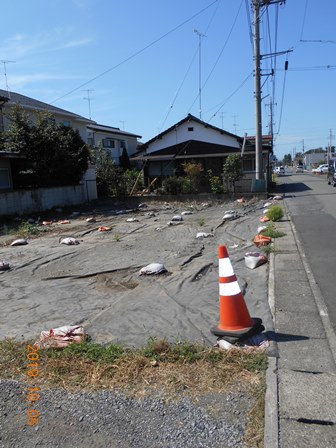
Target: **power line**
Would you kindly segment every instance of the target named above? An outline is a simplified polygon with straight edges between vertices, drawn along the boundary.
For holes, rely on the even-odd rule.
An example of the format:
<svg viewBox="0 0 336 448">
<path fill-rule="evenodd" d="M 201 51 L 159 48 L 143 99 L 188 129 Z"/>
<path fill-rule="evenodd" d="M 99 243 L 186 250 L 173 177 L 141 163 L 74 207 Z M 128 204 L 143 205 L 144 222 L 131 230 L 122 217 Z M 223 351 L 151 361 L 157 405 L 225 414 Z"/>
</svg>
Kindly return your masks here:
<svg viewBox="0 0 336 448">
<path fill-rule="evenodd" d="M 157 43 L 183 26 L 201 14 L 208 9 L 220 0 L 215 0 L 204 8 L 172 29 L 153 41 L 149 44 L 134 53 L 120 62 L 106 70 L 84 83 L 49 103 L 52 104 L 75 92 L 89 84 L 114 70 L 129 61 L 133 59 Z"/>
<path fill-rule="evenodd" d="M 232 25 L 230 29 L 229 33 L 219 54 L 214 65 L 213 66 L 207 78 L 202 87 L 203 90 L 204 88 L 208 82 L 214 71 L 224 51 L 233 31 L 235 25 L 237 21 L 239 14 L 243 1 L 244 0 L 242 0 Z M 197 95 L 192 104 L 189 108 L 188 111 L 190 111 L 194 105 L 198 98 L 198 96 Z"/>
<path fill-rule="evenodd" d="M 158 133 L 159 135 L 170 114 L 173 108 L 179 94 L 190 71 L 194 61 L 198 53 L 198 46 L 193 56 L 180 85 L 179 86 L 170 104 L 167 112 L 161 124 L 157 129 L 158 129 Z M 218 10 L 221 0 L 219 0 L 218 4 L 213 13 L 206 28 L 205 34 L 206 33 L 207 33 Z"/>
</svg>

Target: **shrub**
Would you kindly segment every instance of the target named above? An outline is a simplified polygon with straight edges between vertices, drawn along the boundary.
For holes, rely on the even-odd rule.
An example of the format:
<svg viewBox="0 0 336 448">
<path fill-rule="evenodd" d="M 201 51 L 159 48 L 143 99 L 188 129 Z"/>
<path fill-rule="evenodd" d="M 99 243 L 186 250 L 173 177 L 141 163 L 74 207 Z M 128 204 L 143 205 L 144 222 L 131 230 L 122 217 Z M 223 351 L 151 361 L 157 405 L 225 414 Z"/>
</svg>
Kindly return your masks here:
<svg viewBox="0 0 336 448">
<path fill-rule="evenodd" d="M 184 179 L 181 177 L 173 176 L 169 176 L 162 181 L 162 189 L 165 194 L 170 194 L 174 195 L 182 193 L 183 189 L 183 185 Z"/>
<path fill-rule="evenodd" d="M 223 193 L 223 182 L 221 177 L 219 176 L 213 175 L 211 168 L 207 172 L 210 186 L 212 193 Z"/>
<path fill-rule="evenodd" d="M 278 221 L 283 218 L 284 214 L 283 209 L 281 206 L 275 205 L 273 206 L 271 206 L 266 214 L 267 217 L 272 221 Z"/>
</svg>

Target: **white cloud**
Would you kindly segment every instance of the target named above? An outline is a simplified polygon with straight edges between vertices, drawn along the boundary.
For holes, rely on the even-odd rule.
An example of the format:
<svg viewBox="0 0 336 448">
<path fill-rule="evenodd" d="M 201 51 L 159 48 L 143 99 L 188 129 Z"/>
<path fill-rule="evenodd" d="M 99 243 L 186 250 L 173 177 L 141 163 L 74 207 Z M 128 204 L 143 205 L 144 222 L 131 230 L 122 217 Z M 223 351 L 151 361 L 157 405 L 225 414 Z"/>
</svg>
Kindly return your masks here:
<svg viewBox="0 0 336 448">
<path fill-rule="evenodd" d="M 62 45 L 60 48 L 72 48 L 76 47 L 83 46 L 91 42 L 93 40 L 89 38 L 84 38 L 82 39 L 81 39 L 70 41 Z"/>
<path fill-rule="evenodd" d="M 33 74 L 21 75 L 17 75 L 11 76 L 8 80 L 9 86 L 11 90 L 16 91 L 30 85 L 35 82 L 54 81 L 67 81 L 71 79 L 74 80 L 80 80 L 83 78 L 79 76 L 59 74 L 49 73 L 35 73 Z"/>
<path fill-rule="evenodd" d="M 0 54 L 2 55 L 2 59 L 17 60 L 43 52 L 47 52 L 56 51 L 62 49 L 73 48 L 86 45 L 93 40 L 89 37 L 82 37 L 73 39 L 74 30 L 70 29 L 55 28 L 55 29 L 32 35 L 17 34 L 9 37 L 3 41 L 2 45 L 0 45 Z"/>
</svg>

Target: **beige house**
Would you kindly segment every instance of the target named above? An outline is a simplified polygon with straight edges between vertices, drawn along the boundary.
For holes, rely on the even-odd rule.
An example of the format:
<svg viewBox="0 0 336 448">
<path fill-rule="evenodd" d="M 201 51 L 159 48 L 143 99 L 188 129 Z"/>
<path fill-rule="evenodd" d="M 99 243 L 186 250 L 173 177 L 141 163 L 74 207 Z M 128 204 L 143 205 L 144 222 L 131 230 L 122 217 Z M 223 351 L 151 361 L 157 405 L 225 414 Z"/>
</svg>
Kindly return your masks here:
<svg viewBox="0 0 336 448">
<path fill-rule="evenodd" d="M 101 148 L 110 154 L 112 160 L 118 165 L 124 149 L 126 150 L 130 158 L 137 151 L 139 143 L 138 140 L 142 136 L 124 131 L 116 127 L 101 125 L 95 123 L 87 125 L 87 142 L 95 149 Z"/>
</svg>

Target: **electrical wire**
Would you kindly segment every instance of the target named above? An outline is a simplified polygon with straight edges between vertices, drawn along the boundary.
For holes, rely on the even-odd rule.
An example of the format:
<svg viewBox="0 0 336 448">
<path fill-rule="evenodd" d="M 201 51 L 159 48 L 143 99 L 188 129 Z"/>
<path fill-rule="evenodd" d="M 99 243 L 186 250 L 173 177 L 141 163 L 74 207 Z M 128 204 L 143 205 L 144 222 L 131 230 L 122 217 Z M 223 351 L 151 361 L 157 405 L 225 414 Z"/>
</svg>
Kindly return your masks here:
<svg viewBox="0 0 336 448">
<path fill-rule="evenodd" d="M 224 44 L 212 68 L 207 78 L 203 84 L 201 88 L 202 91 L 206 85 L 211 77 L 223 53 L 225 49 L 230 38 L 236 23 L 243 3 L 243 0 L 242 0 L 239 7 L 228 35 Z M 190 111 L 199 97 L 199 93 L 195 98 L 191 106 L 189 107 L 188 112 L 190 112 Z"/>
<path fill-rule="evenodd" d="M 144 52 L 151 47 L 189 22 L 201 14 L 212 6 L 220 0 L 215 0 L 207 6 L 184 21 L 172 29 L 153 41 L 152 42 L 123 60 L 110 68 L 102 72 L 84 83 L 49 103 L 52 104 L 75 92 L 85 86 L 100 78 L 114 70 Z"/>
<path fill-rule="evenodd" d="M 220 104 L 220 106 L 216 111 L 210 118 L 208 121 L 209 122 L 215 117 L 229 100 L 239 91 L 252 76 L 253 75 L 253 71 L 250 72 L 250 73 L 242 82 L 232 93 L 232 94 L 227 97 L 224 102 Z M 212 107 L 209 111 L 217 107 L 219 105 Z"/>
<path fill-rule="evenodd" d="M 280 131 L 282 118 L 283 107 L 284 101 L 285 89 L 287 73 L 287 70 L 285 70 L 283 83 L 282 96 L 281 100 L 280 113 L 279 118 L 278 131 L 275 133 L 278 135 Z"/>
<path fill-rule="evenodd" d="M 190 71 L 199 50 L 197 48 L 193 56 L 185 74 L 182 81 L 175 94 L 166 114 L 164 119 L 161 124 L 159 128 L 158 134 L 160 134 L 172 110 L 179 94 Z M 207 33 L 211 25 L 220 5 L 221 1 L 222 0 L 219 0 L 216 8 L 212 15 L 208 24 L 206 28 L 205 33 Z"/>
<path fill-rule="evenodd" d="M 305 23 L 306 17 L 307 8 L 308 4 L 308 0 L 306 0 L 304 13 L 303 20 L 302 24 L 300 37 L 300 41 L 302 41 L 302 38 L 304 30 Z"/>
<path fill-rule="evenodd" d="M 251 45 L 252 53 L 253 54 L 254 49 L 253 38 L 252 25 L 251 21 L 250 12 L 248 4 L 248 0 L 245 0 L 246 11 L 248 24 L 249 32 L 249 36 Z"/>
</svg>

